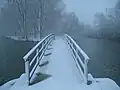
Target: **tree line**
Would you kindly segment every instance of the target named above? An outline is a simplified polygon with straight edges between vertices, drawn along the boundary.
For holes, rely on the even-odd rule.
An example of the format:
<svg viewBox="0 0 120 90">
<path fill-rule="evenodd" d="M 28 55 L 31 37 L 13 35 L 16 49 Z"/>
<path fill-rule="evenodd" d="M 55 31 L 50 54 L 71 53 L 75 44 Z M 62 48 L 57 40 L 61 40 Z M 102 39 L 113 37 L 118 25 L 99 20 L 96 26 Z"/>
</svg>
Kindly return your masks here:
<svg viewBox="0 0 120 90">
<path fill-rule="evenodd" d="M 97 37 L 112 38 L 120 38 L 120 1 L 118 0 L 114 8 L 107 8 L 105 13 L 100 13 L 100 12 L 95 14 L 95 19 L 94 26 L 96 30 L 97 34 L 96 38 Z"/>
<path fill-rule="evenodd" d="M 0 20 L 0 26 L 1 34 L 4 35 L 11 35 L 20 36 L 26 39 L 27 39 L 32 36 L 41 38 L 44 36 L 45 36 L 50 33 L 54 33 L 58 34 L 67 33 L 73 35 L 78 35 L 78 32 L 81 33 L 81 31 L 84 31 L 86 25 L 84 23 L 80 22 L 77 16 L 73 12 L 69 13 L 68 14 L 65 10 L 65 6 L 66 7 L 62 0 L 6 0 L 6 2 L 2 8 L 1 7 Z"/>
</svg>

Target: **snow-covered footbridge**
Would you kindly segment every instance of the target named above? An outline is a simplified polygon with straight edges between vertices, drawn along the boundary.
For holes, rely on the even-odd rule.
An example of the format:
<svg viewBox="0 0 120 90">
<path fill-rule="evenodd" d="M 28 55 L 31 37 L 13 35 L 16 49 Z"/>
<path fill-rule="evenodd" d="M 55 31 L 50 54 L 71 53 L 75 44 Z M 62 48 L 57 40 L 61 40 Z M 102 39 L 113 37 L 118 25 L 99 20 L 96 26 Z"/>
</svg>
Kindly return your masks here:
<svg viewBox="0 0 120 90">
<path fill-rule="evenodd" d="M 91 61 L 89 57 L 87 55 L 77 44 L 70 36 L 66 34 L 63 36 L 55 36 L 54 34 L 50 34 L 44 38 L 26 54 L 23 58 L 25 62 L 25 73 L 18 79 L 13 80 L 5 84 L 1 87 L 1 90 L 45 90 L 120 90 L 119 86 L 112 80 L 107 78 L 93 78 L 91 74 L 88 73 L 88 62 L 90 62 Z"/>
</svg>

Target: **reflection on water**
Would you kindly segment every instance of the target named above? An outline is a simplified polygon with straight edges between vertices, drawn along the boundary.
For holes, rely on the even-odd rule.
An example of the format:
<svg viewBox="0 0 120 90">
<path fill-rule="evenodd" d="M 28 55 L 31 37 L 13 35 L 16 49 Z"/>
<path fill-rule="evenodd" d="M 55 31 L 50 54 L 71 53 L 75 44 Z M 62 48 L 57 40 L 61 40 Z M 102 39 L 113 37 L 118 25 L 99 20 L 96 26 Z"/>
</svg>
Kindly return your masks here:
<svg viewBox="0 0 120 90">
<path fill-rule="evenodd" d="M 0 85 L 12 79 L 17 78 L 24 72 L 24 62 L 22 58 L 36 43 L 35 42 L 21 41 L 17 41 L 9 39 L 4 37 L 0 37 Z"/>
<path fill-rule="evenodd" d="M 91 59 L 88 65 L 89 65 L 89 72 L 91 72 L 94 77 L 105 77 L 113 79 L 120 87 L 120 75 L 119 77 L 120 73 L 120 42 L 110 41 L 112 40 L 96 39 L 84 37 L 80 37 L 75 39 L 80 46 L 88 55 Z"/>
</svg>

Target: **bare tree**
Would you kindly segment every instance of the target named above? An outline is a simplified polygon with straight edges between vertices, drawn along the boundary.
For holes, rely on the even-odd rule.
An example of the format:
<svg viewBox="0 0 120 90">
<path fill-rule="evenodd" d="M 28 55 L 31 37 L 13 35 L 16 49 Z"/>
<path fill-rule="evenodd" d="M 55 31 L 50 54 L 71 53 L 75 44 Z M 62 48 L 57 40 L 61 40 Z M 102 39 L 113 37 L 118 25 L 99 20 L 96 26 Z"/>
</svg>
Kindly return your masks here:
<svg viewBox="0 0 120 90">
<path fill-rule="evenodd" d="M 42 0 L 38 0 L 39 2 L 39 11 L 38 15 L 39 13 L 38 18 L 38 28 L 40 36 L 41 39 L 42 37 L 43 25 L 43 20 L 44 8 L 44 1 Z"/>
<path fill-rule="evenodd" d="M 38 2 L 38 7 L 35 8 L 33 12 L 35 17 L 37 17 L 37 27 L 36 26 L 36 24 L 33 25 L 34 31 L 36 31 L 36 28 L 37 28 L 39 33 L 39 37 L 42 38 L 42 33 L 44 25 L 43 23 L 45 15 L 44 14 L 44 8 L 45 10 L 44 5 L 45 7 L 44 2 L 47 0 L 36 0 L 37 4 Z M 35 33 L 36 32 L 34 32 L 34 33 Z"/>
<path fill-rule="evenodd" d="M 17 21 L 20 29 L 21 29 L 21 32 L 22 30 L 24 34 L 24 38 L 27 39 L 28 39 L 27 25 L 26 22 L 27 24 L 27 9 L 26 11 L 27 7 L 27 0 L 15 0 L 15 2 L 18 8 L 18 12 L 20 13 L 20 19 Z"/>
</svg>

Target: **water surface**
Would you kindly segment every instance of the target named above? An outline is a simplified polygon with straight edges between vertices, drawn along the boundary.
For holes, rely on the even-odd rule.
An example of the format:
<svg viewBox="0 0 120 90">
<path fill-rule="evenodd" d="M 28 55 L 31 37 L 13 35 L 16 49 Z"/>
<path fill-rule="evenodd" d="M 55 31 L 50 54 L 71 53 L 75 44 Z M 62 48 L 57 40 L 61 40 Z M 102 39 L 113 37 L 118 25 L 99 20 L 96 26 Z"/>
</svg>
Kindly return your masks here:
<svg viewBox="0 0 120 90">
<path fill-rule="evenodd" d="M 4 37 L 0 37 L 0 85 L 1 85 L 6 82 L 12 79 L 18 78 L 23 72 L 24 74 L 24 62 L 23 57 L 36 43 L 37 42 L 22 41 L 17 41 Z"/>
</svg>

